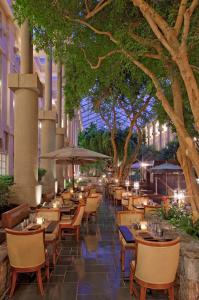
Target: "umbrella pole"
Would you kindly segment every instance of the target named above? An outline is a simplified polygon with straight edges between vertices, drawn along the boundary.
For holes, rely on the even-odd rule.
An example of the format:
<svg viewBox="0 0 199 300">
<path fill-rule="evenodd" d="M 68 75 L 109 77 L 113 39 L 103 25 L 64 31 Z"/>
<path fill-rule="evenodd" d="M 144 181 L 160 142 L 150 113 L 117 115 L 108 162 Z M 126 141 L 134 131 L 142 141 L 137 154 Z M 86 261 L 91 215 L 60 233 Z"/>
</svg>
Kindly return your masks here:
<svg viewBox="0 0 199 300">
<path fill-rule="evenodd" d="M 75 185 L 75 176 L 74 163 L 74 159 L 72 159 L 72 181 L 73 189 L 74 191 Z"/>
</svg>

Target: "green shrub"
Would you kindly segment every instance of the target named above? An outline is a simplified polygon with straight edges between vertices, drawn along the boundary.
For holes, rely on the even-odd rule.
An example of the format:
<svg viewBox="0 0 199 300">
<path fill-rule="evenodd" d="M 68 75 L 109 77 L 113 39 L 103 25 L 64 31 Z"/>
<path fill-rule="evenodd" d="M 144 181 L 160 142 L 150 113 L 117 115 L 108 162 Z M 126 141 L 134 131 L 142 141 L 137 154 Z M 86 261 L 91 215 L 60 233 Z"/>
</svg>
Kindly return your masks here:
<svg viewBox="0 0 199 300">
<path fill-rule="evenodd" d="M 177 206 L 172 206 L 167 213 L 167 215 L 166 216 L 163 210 L 161 212 L 161 217 L 168 220 L 169 222 L 177 228 L 181 230 L 194 237 L 199 239 L 199 220 L 197 220 L 194 224 L 191 213 L 185 209 L 178 208 Z"/>
<path fill-rule="evenodd" d="M 8 204 L 8 202 L 10 195 L 10 186 L 13 185 L 14 181 L 14 180 L 13 176 L 0 176 L 0 207 L 4 206 Z"/>
<path fill-rule="evenodd" d="M 40 182 L 41 181 L 43 177 L 46 173 L 47 172 L 46 169 L 42 168 L 38 168 L 38 181 Z"/>
</svg>

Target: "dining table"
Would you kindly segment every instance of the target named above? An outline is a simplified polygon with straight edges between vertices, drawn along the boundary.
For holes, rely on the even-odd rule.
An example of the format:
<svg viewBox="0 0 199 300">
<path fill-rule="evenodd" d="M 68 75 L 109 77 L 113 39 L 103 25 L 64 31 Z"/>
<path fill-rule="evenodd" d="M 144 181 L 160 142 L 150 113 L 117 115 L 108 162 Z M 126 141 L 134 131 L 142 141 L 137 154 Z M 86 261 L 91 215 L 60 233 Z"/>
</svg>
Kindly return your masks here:
<svg viewBox="0 0 199 300">
<path fill-rule="evenodd" d="M 26 220 L 25 220 L 13 228 L 15 229 L 13 230 L 20 231 L 32 231 L 37 230 L 43 228 L 44 230 L 45 241 L 48 241 L 56 239 L 58 235 L 59 227 L 59 222 L 57 221 L 52 221 L 44 220 L 42 224 L 39 224 L 31 222 L 30 223 Z"/>
<path fill-rule="evenodd" d="M 163 228 L 159 227 L 159 231 L 158 229 L 157 232 L 152 232 L 147 229 L 141 229 L 141 225 L 136 223 L 129 226 L 123 225 L 118 226 L 119 233 L 120 233 L 129 247 L 130 248 L 134 249 L 135 245 L 136 238 L 139 238 L 153 242 L 167 242 L 172 240 L 176 238 L 176 234 L 169 232 L 165 230 L 165 233 Z M 140 223 L 142 224 L 143 222 L 146 223 L 148 222 L 144 221 Z"/>
</svg>

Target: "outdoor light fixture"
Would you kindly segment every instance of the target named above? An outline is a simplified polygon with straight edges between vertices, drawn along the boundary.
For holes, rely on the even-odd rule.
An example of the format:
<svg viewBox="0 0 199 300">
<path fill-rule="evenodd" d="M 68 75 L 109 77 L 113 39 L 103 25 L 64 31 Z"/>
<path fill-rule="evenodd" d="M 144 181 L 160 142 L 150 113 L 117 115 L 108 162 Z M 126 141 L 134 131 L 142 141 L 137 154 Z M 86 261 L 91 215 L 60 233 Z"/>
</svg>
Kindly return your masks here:
<svg viewBox="0 0 199 300">
<path fill-rule="evenodd" d="M 127 181 L 126 179 L 125 184 L 127 188 L 127 192 L 130 184 L 129 180 L 128 179 Z"/>
<path fill-rule="evenodd" d="M 145 162 L 141 162 L 141 167 L 147 167 L 148 165 L 149 164 Z"/>
<path fill-rule="evenodd" d="M 181 207 L 184 205 L 185 199 L 185 191 L 183 190 L 177 190 L 175 191 L 174 192 L 174 201 L 175 199 L 178 203 L 178 206 Z"/>
<path fill-rule="evenodd" d="M 139 181 L 135 181 L 134 184 L 134 188 L 135 190 L 139 190 L 140 186 Z"/>
<path fill-rule="evenodd" d="M 59 193 L 58 192 L 58 181 L 56 179 L 55 184 L 55 194 Z"/>
<path fill-rule="evenodd" d="M 125 183 L 126 186 L 129 186 L 130 184 L 129 180 L 126 180 Z"/>
<path fill-rule="evenodd" d="M 42 185 L 36 185 L 35 190 L 36 202 L 38 206 L 41 202 L 42 196 Z"/>
</svg>

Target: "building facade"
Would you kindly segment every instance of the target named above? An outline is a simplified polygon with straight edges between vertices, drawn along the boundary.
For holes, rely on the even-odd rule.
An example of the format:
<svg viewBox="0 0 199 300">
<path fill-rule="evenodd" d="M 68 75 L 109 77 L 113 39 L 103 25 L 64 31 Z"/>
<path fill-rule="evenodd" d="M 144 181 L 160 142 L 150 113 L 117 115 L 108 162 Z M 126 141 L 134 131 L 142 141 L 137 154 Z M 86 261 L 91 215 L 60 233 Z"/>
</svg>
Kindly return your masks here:
<svg viewBox="0 0 199 300">
<path fill-rule="evenodd" d="M 8 88 L 7 77 L 8 73 L 18 72 L 19 68 L 19 57 L 18 53 L 19 35 L 19 30 L 13 19 L 11 5 L 11 1 L 2 0 L 0 3 L 0 175 L 13 174 L 13 169 L 14 153 L 13 149 L 14 139 L 14 97 L 12 91 Z"/>
<path fill-rule="evenodd" d="M 14 20 L 12 11 L 11 0 L 1 0 L 0 3 L 0 175 L 14 175 L 14 98 L 14 94 L 8 86 L 8 80 L 7 78 L 9 73 L 19 73 L 20 69 L 20 30 Z M 65 144 L 73 145 L 77 145 L 77 139 L 80 129 L 81 120 L 79 112 L 77 111 L 73 120 L 68 120 L 64 113 L 64 101 L 62 101 L 62 116 L 61 127 L 65 129 Z M 45 69 L 46 57 L 44 52 L 36 53 L 34 50 L 34 72 L 37 72 L 41 82 L 45 87 Z M 52 110 L 56 112 L 58 111 L 57 102 L 57 65 L 53 63 L 52 70 Z M 41 137 L 41 125 L 38 119 L 38 135 L 39 139 L 38 144 L 38 152 L 40 155 Z M 44 105 L 44 101 L 43 97 L 39 99 L 39 109 L 43 109 Z M 55 124 L 58 128 L 58 123 Z"/>
<path fill-rule="evenodd" d="M 169 142 L 173 141 L 175 138 L 175 133 L 173 133 L 170 127 L 166 124 L 161 125 L 159 122 L 160 121 L 154 121 L 149 123 L 145 126 L 145 128 L 146 144 L 149 146 L 153 146 L 155 150 L 159 151 L 167 146 Z"/>
</svg>

